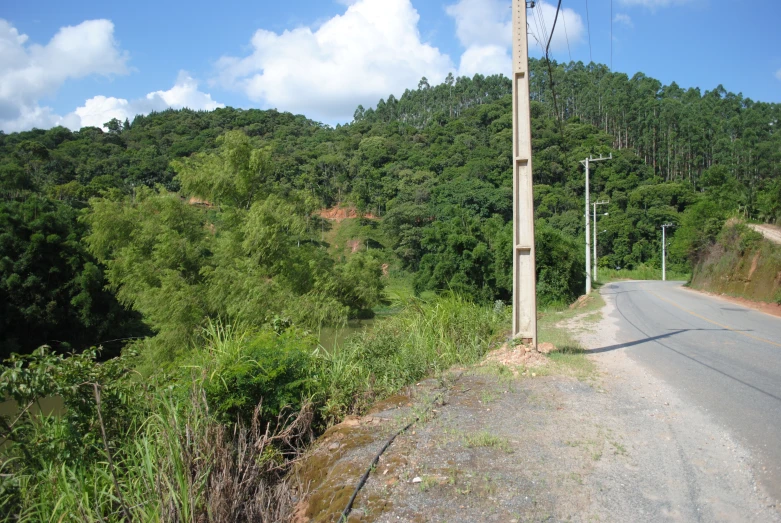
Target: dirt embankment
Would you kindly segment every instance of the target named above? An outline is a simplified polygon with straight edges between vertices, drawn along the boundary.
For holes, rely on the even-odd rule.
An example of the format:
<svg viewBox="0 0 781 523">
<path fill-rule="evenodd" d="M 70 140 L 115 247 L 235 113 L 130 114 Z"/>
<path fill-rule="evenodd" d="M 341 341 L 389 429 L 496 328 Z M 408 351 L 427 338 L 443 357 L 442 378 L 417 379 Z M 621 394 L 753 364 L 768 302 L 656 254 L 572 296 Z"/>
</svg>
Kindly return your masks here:
<svg viewBox="0 0 781 523">
<path fill-rule="evenodd" d="M 718 241 L 708 248 L 701 260 L 694 269 L 691 284 L 692 288 L 716 294 L 723 294 L 760 302 L 778 303 L 781 298 L 781 245 L 781 232 L 772 226 L 744 225 L 734 222 L 728 222 L 719 237 Z M 763 237 L 759 237 L 755 232 L 760 232 Z M 779 240 L 770 240 L 777 235 Z"/>
<path fill-rule="evenodd" d="M 325 219 L 335 221 L 340 221 L 351 218 L 358 218 L 377 219 L 377 217 L 370 213 L 361 213 L 354 207 L 349 207 L 335 206 L 327 209 L 322 209 L 318 212 L 319 216 Z"/>
</svg>

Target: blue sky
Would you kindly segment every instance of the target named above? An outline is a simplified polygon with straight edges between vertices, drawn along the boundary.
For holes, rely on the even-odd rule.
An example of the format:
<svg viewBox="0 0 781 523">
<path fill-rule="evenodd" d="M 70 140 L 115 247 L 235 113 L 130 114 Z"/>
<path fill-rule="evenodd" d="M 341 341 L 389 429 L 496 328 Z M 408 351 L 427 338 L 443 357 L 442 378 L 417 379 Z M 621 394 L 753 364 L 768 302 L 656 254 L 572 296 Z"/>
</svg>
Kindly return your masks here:
<svg viewBox="0 0 781 523">
<path fill-rule="evenodd" d="M 509 68 L 510 0 L 319 0 L 204 2 L 107 2 L 13 2 L 0 8 L 0 128 L 7 132 L 35 127 L 100 125 L 112 117 L 122 118 L 174 106 L 207 109 L 225 106 L 287 109 L 332 124 L 349 120 L 357 104 L 370 105 L 392 92 L 398 97 L 405 88 L 415 88 L 421 75 L 437 83 L 449 72 L 464 74 L 506 72 Z M 722 83 L 726 89 L 760 101 L 781 102 L 781 1 L 760 0 L 747 4 L 717 0 L 612 0 L 600 0 L 563 0 L 564 18 L 559 21 L 553 40 L 554 59 L 611 62 L 611 23 L 612 19 L 612 69 L 631 75 L 639 71 L 667 83 L 710 90 Z M 550 0 L 529 11 L 531 31 L 537 32 L 540 15 L 550 29 L 556 0 Z M 532 54 L 541 54 L 532 37 Z"/>
</svg>

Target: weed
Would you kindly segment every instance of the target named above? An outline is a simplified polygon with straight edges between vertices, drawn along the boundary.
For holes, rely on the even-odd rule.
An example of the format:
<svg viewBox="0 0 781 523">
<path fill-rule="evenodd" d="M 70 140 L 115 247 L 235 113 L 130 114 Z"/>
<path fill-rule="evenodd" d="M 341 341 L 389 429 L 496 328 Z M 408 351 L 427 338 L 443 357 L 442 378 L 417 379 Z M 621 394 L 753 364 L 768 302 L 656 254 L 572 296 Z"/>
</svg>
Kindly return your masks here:
<svg viewBox="0 0 781 523">
<path fill-rule="evenodd" d="M 508 440 L 485 431 L 481 431 L 473 434 L 466 434 L 463 439 L 464 445 L 468 448 L 478 448 L 482 447 L 493 448 L 497 448 L 508 453 L 512 452 Z"/>
<path fill-rule="evenodd" d="M 614 447 L 616 455 L 617 454 L 622 455 L 626 455 L 627 453 L 626 448 L 621 444 L 615 441 L 610 441 L 610 444 Z"/>
<path fill-rule="evenodd" d="M 435 486 L 439 484 L 439 482 L 436 477 L 432 476 L 422 476 L 421 481 L 419 485 L 420 492 L 425 492 Z"/>
</svg>

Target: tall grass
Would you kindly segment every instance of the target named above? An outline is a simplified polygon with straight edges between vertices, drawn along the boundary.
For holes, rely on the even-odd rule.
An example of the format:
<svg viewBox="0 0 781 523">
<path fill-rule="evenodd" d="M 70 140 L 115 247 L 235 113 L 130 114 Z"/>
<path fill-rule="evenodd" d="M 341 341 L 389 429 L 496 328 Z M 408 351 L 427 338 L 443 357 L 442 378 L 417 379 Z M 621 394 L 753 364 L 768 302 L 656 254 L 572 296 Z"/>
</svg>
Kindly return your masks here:
<svg viewBox="0 0 781 523">
<path fill-rule="evenodd" d="M 286 458 L 297 453 L 310 430 L 313 410 L 308 405 L 289 419 L 281 419 L 277 427 L 261 425 L 259 408 L 251 425 L 232 428 L 214 421 L 203 395 L 193 395 L 191 404 L 184 408 L 173 396 L 162 393 L 156 396 L 155 413 L 148 418 L 139 432 L 129 436 L 125 443 L 112 450 L 122 502 L 115 488 L 107 460 L 87 464 L 45 463 L 37 473 L 19 474 L 15 479 L 16 507 L 11 506 L 8 494 L 0 498 L 4 521 L 40 522 L 80 521 L 91 522 L 124 521 L 126 513 L 134 521 L 158 521 L 185 522 L 286 521 L 292 508 L 291 480 L 284 478 Z"/>
<path fill-rule="evenodd" d="M 343 347 L 330 351 L 321 350 L 317 353 L 319 369 L 316 392 L 323 400 L 323 411 L 327 417 L 334 419 L 351 412 L 360 411 L 377 398 L 395 393 L 404 386 L 429 375 L 443 371 L 454 365 L 473 363 L 482 357 L 504 328 L 509 327 L 509 312 L 503 309 L 498 311 L 492 307 L 477 306 L 456 294 L 429 301 L 412 299 L 401 313 L 378 323 L 372 330 L 361 333 L 350 339 Z"/>
<path fill-rule="evenodd" d="M 98 406 L 92 422 L 81 425 L 82 435 L 66 416 L 29 421 L 0 452 L 0 521 L 83 521 L 87 522 L 142 521 L 190 522 L 283 521 L 290 517 L 295 483 L 287 474 L 290 464 L 311 440 L 316 430 L 346 414 L 363 410 L 376 398 L 392 394 L 408 384 L 456 365 L 476 362 L 510 321 L 507 310 L 478 306 L 454 295 L 427 301 L 411 299 L 401 313 L 378 322 L 374 329 L 353 338 L 336 351 L 314 350 L 314 339 L 293 329 L 280 334 L 211 322 L 204 330 L 200 346 L 185 360 L 177 379 L 141 389 L 130 374 L 99 372 L 104 364 L 82 357 L 72 361 L 48 358 L 52 365 L 78 364 L 79 373 L 61 373 L 63 386 L 83 383 L 82 374 L 94 376 L 95 385 L 132 404 L 122 411 Z M 76 457 L 60 443 L 75 440 L 92 449 Z M 104 419 L 112 427 L 107 438 L 101 438 Z M 38 441 L 47 442 L 48 449 L 35 447 Z M 110 390 L 101 375 L 114 382 Z M 76 406 L 66 397 L 66 410 Z M 87 402 L 88 395 L 73 398 Z"/>
</svg>

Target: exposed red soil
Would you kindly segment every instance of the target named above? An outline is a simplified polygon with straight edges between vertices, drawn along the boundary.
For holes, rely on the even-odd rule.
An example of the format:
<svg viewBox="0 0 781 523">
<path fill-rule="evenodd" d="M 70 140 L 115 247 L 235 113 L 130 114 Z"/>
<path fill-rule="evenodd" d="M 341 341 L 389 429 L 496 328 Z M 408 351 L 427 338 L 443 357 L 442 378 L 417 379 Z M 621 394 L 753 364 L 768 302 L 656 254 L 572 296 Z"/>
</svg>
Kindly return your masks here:
<svg viewBox="0 0 781 523">
<path fill-rule="evenodd" d="M 187 200 L 187 204 L 210 209 L 214 207 L 214 205 L 208 201 L 206 200 L 200 199 L 196 197 L 191 197 Z"/>
<path fill-rule="evenodd" d="M 360 217 L 370 219 L 377 219 L 377 217 L 370 213 L 361 213 L 354 207 L 349 207 L 336 206 L 326 209 L 322 209 L 318 212 L 319 216 L 325 219 L 336 221 L 341 221 L 350 218 L 358 218 Z"/>
<path fill-rule="evenodd" d="M 700 293 L 749 308 L 774 316 L 781 317 L 781 304 L 776 304 L 767 302 L 755 301 L 744 298 L 731 296 L 722 294 L 713 293 L 688 287 L 682 287 L 692 292 Z"/>
</svg>

